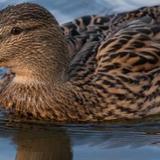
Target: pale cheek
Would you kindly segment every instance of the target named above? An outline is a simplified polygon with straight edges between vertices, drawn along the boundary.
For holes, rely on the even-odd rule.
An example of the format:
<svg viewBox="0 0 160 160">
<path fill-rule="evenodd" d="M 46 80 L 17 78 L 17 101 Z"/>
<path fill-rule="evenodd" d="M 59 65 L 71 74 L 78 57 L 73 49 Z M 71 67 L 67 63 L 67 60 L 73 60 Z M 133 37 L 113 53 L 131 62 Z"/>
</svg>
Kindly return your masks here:
<svg viewBox="0 0 160 160">
<path fill-rule="evenodd" d="M 30 85 L 28 86 L 32 85 L 35 86 L 41 84 L 41 85 L 45 85 L 45 82 L 43 82 L 39 80 L 32 76 L 33 77 L 26 75 L 21 76 L 23 75 L 19 75 L 15 76 L 15 77 L 12 82 L 12 83 L 19 84 Z"/>
</svg>

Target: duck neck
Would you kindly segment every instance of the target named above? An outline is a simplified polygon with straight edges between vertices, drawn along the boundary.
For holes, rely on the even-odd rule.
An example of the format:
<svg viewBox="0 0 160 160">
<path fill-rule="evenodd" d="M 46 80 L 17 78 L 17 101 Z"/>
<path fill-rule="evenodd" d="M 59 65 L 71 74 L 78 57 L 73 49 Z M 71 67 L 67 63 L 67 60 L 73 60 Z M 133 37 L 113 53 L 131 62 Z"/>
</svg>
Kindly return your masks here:
<svg viewBox="0 0 160 160">
<path fill-rule="evenodd" d="M 83 89 L 74 83 L 75 82 L 68 79 L 69 76 L 67 70 L 68 66 L 66 65 L 63 67 L 57 67 L 60 71 L 56 71 L 52 66 L 48 64 L 48 68 L 41 67 L 37 67 L 43 64 L 36 62 L 36 66 L 32 67 L 32 69 L 20 67 L 22 69 L 16 68 L 12 68 L 16 74 L 12 82 L 8 84 L 6 88 L 4 88 L 0 94 L 0 102 L 5 108 L 13 113 L 18 113 L 23 116 L 28 117 L 30 116 L 38 119 L 42 119 L 49 120 L 51 119 L 55 121 L 86 121 L 88 118 L 87 114 L 86 109 L 83 104 L 84 100 Z"/>
<path fill-rule="evenodd" d="M 64 82 L 58 82 L 53 84 L 47 83 L 34 83 L 36 84 L 29 83 L 31 84 L 18 83 L 13 81 L 1 92 L 0 97 L 1 104 L 9 111 L 13 113 L 18 113 L 23 116 L 26 117 L 32 116 L 33 118 L 49 120 L 51 119 L 57 121 L 74 121 L 79 119 L 79 115 L 78 117 L 79 112 L 77 99 L 81 99 L 80 95 L 75 93 L 81 92 L 78 87 L 73 85 L 72 83 L 68 81 Z"/>
</svg>

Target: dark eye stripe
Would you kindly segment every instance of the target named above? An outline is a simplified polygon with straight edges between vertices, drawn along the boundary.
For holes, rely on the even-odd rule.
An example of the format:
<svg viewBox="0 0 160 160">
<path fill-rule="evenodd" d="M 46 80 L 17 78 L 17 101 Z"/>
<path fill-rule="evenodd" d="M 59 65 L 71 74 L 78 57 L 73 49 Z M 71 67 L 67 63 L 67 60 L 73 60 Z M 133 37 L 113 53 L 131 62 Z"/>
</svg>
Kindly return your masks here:
<svg viewBox="0 0 160 160">
<path fill-rule="evenodd" d="M 32 31 L 40 28 L 41 26 L 42 25 L 38 25 L 36 26 L 25 28 L 24 27 L 24 31 Z"/>
<path fill-rule="evenodd" d="M 19 27 L 13 27 L 11 31 L 12 36 L 13 35 L 17 35 L 24 31 L 28 31 L 26 32 L 31 31 L 32 31 L 37 29 L 41 27 L 40 25 L 31 27 L 25 28 L 23 28 L 23 29 Z"/>
</svg>

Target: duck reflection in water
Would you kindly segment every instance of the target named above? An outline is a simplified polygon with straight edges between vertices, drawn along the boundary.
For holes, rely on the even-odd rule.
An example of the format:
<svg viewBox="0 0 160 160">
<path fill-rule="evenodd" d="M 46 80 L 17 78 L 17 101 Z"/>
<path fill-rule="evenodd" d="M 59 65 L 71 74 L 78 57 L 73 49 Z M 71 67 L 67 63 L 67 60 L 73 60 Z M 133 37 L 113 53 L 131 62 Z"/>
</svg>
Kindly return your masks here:
<svg viewBox="0 0 160 160">
<path fill-rule="evenodd" d="M 2 138 L 6 135 L 11 138 L 12 142 L 17 146 L 16 151 L 16 160 L 72 160 L 76 153 L 76 148 L 79 147 L 84 151 L 87 145 L 88 150 L 86 154 L 91 153 L 93 158 L 94 150 L 98 151 L 103 150 L 104 152 L 104 158 L 112 151 L 113 155 L 119 150 L 123 151 L 122 147 L 125 147 L 125 152 L 127 152 L 127 146 L 129 151 L 133 150 L 142 151 L 141 148 L 150 147 L 157 147 L 159 150 L 160 128 L 157 124 L 149 124 L 145 125 L 107 126 L 105 125 L 96 127 L 96 126 L 91 127 L 79 126 L 59 127 L 61 126 L 55 127 L 56 126 L 48 127 L 42 127 L 44 126 L 38 127 L 33 127 L 30 129 L 24 127 L 16 129 L 13 133 L 12 128 L 7 131 L 5 126 L 4 132 L 0 126 L 1 133 L 0 138 Z M 84 152 L 83 156 L 86 156 Z"/>
<path fill-rule="evenodd" d="M 36 129 L 34 132 L 30 132 L 22 131 L 18 134 L 17 135 L 16 139 L 14 140 L 17 145 L 18 145 L 17 149 L 16 160 L 70 160 L 72 159 L 72 155 L 70 142 L 68 137 L 64 132 L 56 134 L 50 133 L 49 132 L 45 134 L 46 135 L 37 133 Z"/>
</svg>

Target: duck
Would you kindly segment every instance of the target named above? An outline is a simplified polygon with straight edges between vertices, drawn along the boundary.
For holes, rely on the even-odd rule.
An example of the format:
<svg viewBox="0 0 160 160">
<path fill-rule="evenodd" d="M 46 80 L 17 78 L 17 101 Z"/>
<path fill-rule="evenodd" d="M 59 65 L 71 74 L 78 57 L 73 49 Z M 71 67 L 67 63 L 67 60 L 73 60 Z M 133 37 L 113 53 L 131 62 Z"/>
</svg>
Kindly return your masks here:
<svg viewBox="0 0 160 160">
<path fill-rule="evenodd" d="M 100 16 L 94 15 L 84 16 L 67 23 L 60 25 L 54 16 L 46 8 L 34 3 L 22 3 L 0 10 L 0 67 L 5 67 L 11 72 L 4 76 L 5 81 L 0 89 L 0 103 L 2 108 L 9 113 L 13 115 L 19 115 L 26 118 L 32 118 L 57 122 L 102 122 L 116 120 L 142 119 L 160 113 L 160 24 L 160 6 L 145 7 L 132 11 L 112 15 Z"/>
</svg>

